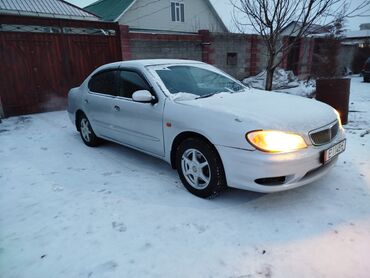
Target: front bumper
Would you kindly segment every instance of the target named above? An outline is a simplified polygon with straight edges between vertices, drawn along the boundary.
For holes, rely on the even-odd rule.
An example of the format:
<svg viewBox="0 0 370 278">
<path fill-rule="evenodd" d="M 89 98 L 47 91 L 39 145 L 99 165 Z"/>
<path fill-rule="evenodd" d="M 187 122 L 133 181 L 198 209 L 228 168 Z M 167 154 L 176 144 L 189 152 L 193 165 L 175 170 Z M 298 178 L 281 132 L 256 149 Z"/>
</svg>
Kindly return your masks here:
<svg viewBox="0 0 370 278">
<path fill-rule="evenodd" d="M 341 128 L 340 131 L 334 139 L 328 144 L 320 146 L 309 146 L 305 149 L 289 153 L 277 154 L 266 153 L 259 151 L 250 151 L 217 145 L 216 147 L 221 157 L 225 172 L 228 186 L 236 188 L 265 193 L 269 193 L 287 190 L 313 182 L 326 174 L 335 164 L 338 158 L 337 156 L 324 166 L 321 159 L 323 151 L 345 139 L 344 131 Z M 269 185 L 263 185 L 256 182 L 256 180 L 272 177 L 285 177 L 285 179 L 281 184 Z"/>
</svg>

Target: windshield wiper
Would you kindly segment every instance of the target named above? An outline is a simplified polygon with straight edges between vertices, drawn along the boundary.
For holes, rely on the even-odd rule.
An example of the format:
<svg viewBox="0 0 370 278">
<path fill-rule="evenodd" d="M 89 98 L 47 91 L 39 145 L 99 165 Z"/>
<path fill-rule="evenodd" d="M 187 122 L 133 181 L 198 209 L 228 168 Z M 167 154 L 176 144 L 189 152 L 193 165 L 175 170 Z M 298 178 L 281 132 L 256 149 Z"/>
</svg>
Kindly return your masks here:
<svg viewBox="0 0 370 278">
<path fill-rule="evenodd" d="M 216 94 L 217 93 L 208 93 L 210 94 L 206 94 L 201 96 L 196 97 L 195 99 L 207 98 L 212 96 Z"/>
</svg>

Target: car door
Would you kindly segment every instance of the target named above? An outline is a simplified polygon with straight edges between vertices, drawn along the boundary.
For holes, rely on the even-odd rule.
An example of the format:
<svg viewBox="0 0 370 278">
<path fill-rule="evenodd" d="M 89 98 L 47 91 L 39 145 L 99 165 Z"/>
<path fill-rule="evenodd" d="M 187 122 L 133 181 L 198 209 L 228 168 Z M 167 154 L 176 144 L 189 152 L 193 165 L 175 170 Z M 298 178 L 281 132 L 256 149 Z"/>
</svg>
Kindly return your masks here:
<svg viewBox="0 0 370 278">
<path fill-rule="evenodd" d="M 112 138 L 113 133 L 112 124 L 112 112 L 114 109 L 114 104 L 113 100 L 117 95 L 118 92 L 117 87 L 117 69 L 110 69 L 101 71 L 92 76 L 88 84 L 88 93 L 85 95 L 83 100 L 87 116 L 91 124 L 94 131 L 97 135 L 101 137 Z"/>
<path fill-rule="evenodd" d="M 163 113 L 164 101 L 159 101 L 156 103 L 140 103 L 132 100 L 133 93 L 139 90 L 147 90 L 155 94 L 148 82 L 138 70 L 126 69 L 119 69 L 117 76 L 118 83 L 118 96 L 114 100 L 114 104 L 117 108 L 113 113 L 114 135 L 116 140 L 123 143 L 153 154 L 164 157 L 163 134 Z"/>
</svg>

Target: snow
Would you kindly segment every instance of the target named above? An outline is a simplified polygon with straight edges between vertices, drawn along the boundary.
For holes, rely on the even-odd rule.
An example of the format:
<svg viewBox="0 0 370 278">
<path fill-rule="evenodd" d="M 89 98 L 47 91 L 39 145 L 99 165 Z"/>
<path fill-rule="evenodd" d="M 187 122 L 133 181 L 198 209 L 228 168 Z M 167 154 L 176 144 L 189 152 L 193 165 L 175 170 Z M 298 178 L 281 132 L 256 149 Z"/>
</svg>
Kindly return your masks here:
<svg viewBox="0 0 370 278">
<path fill-rule="evenodd" d="M 300 96 L 308 97 L 312 98 L 316 91 L 316 82 L 313 80 L 298 80 L 298 76 L 297 78 L 292 71 L 287 71 L 281 68 L 277 68 L 274 73 L 273 80 L 272 89 L 277 92 L 285 93 Z M 265 70 L 255 76 L 249 77 L 243 80 L 242 82 L 247 85 L 251 87 L 264 90 L 267 75 Z"/>
<path fill-rule="evenodd" d="M 285 93 L 293 95 L 305 97 L 309 98 L 313 98 L 315 96 L 316 92 L 316 83 L 314 80 L 304 81 L 301 80 L 297 82 L 299 85 L 297 87 L 289 88 L 275 89 L 274 91 L 282 93 Z"/>
<path fill-rule="evenodd" d="M 183 92 L 179 92 L 175 94 L 171 94 L 170 96 L 172 99 L 172 100 L 176 101 L 180 101 L 193 100 L 197 98 L 199 96 L 191 93 Z"/>
<path fill-rule="evenodd" d="M 184 189 L 175 172 L 165 162 L 112 143 L 107 143 L 95 149 L 84 146 L 65 112 L 46 113 L 6 119 L 0 125 L 0 277 L 202 277 L 367 277 L 370 270 L 370 134 L 366 134 L 370 125 L 370 84 L 363 83 L 361 78 L 353 77 L 351 87 L 350 123 L 346 126 L 348 139 L 346 152 L 342 155 L 334 169 L 324 178 L 312 184 L 289 191 L 267 195 L 231 189 L 214 200 L 204 200 L 193 196 Z"/>
<path fill-rule="evenodd" d="M 272 88 L 275 89 L 287 88 L 291 88 L 299 86 L 298 79 L 294 74 L 292 71 L 287 71 L 281 68 L 277 68 L 274 72 L 273 77 L 273 81 Z M 267 74 L 266 70 L 262 71 L 258 75 L 250 77 L 247 78 L 242 81 L 243 83 L 252 87 L 260 89 L 264 89 L 266 80 Z"/>
</svg>

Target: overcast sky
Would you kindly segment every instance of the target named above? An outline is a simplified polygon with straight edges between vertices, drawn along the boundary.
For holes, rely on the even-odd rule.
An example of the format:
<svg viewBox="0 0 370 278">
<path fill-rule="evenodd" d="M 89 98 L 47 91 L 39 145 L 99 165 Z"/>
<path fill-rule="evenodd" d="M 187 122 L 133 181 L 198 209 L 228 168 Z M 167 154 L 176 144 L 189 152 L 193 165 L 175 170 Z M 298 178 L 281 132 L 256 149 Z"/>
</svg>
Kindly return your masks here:
<svg viewBox="0 0 370 278">
<path fill-rule="evenodd" d="M 232 20 L 232 7 L 229 1 L 230 0 L 211 0 L 216 9 L 223 20 L 224 22 L 231 31 L 235 30 L 235 27 Z M 359 17 L 355 18 L 351 18 L 347 20 L 346 25 L 346 29 L 353 30 L 358 30 L 361 23 L 370 23 L 370 17 Z M 76 5 L 80 7 L 84 7 L 96 1 L 97 0 L 67 0 L 67 1 Z M 354 7 L 358 5 L 364 0 L 352 0 L 352 6 Z"/>
</svg>

